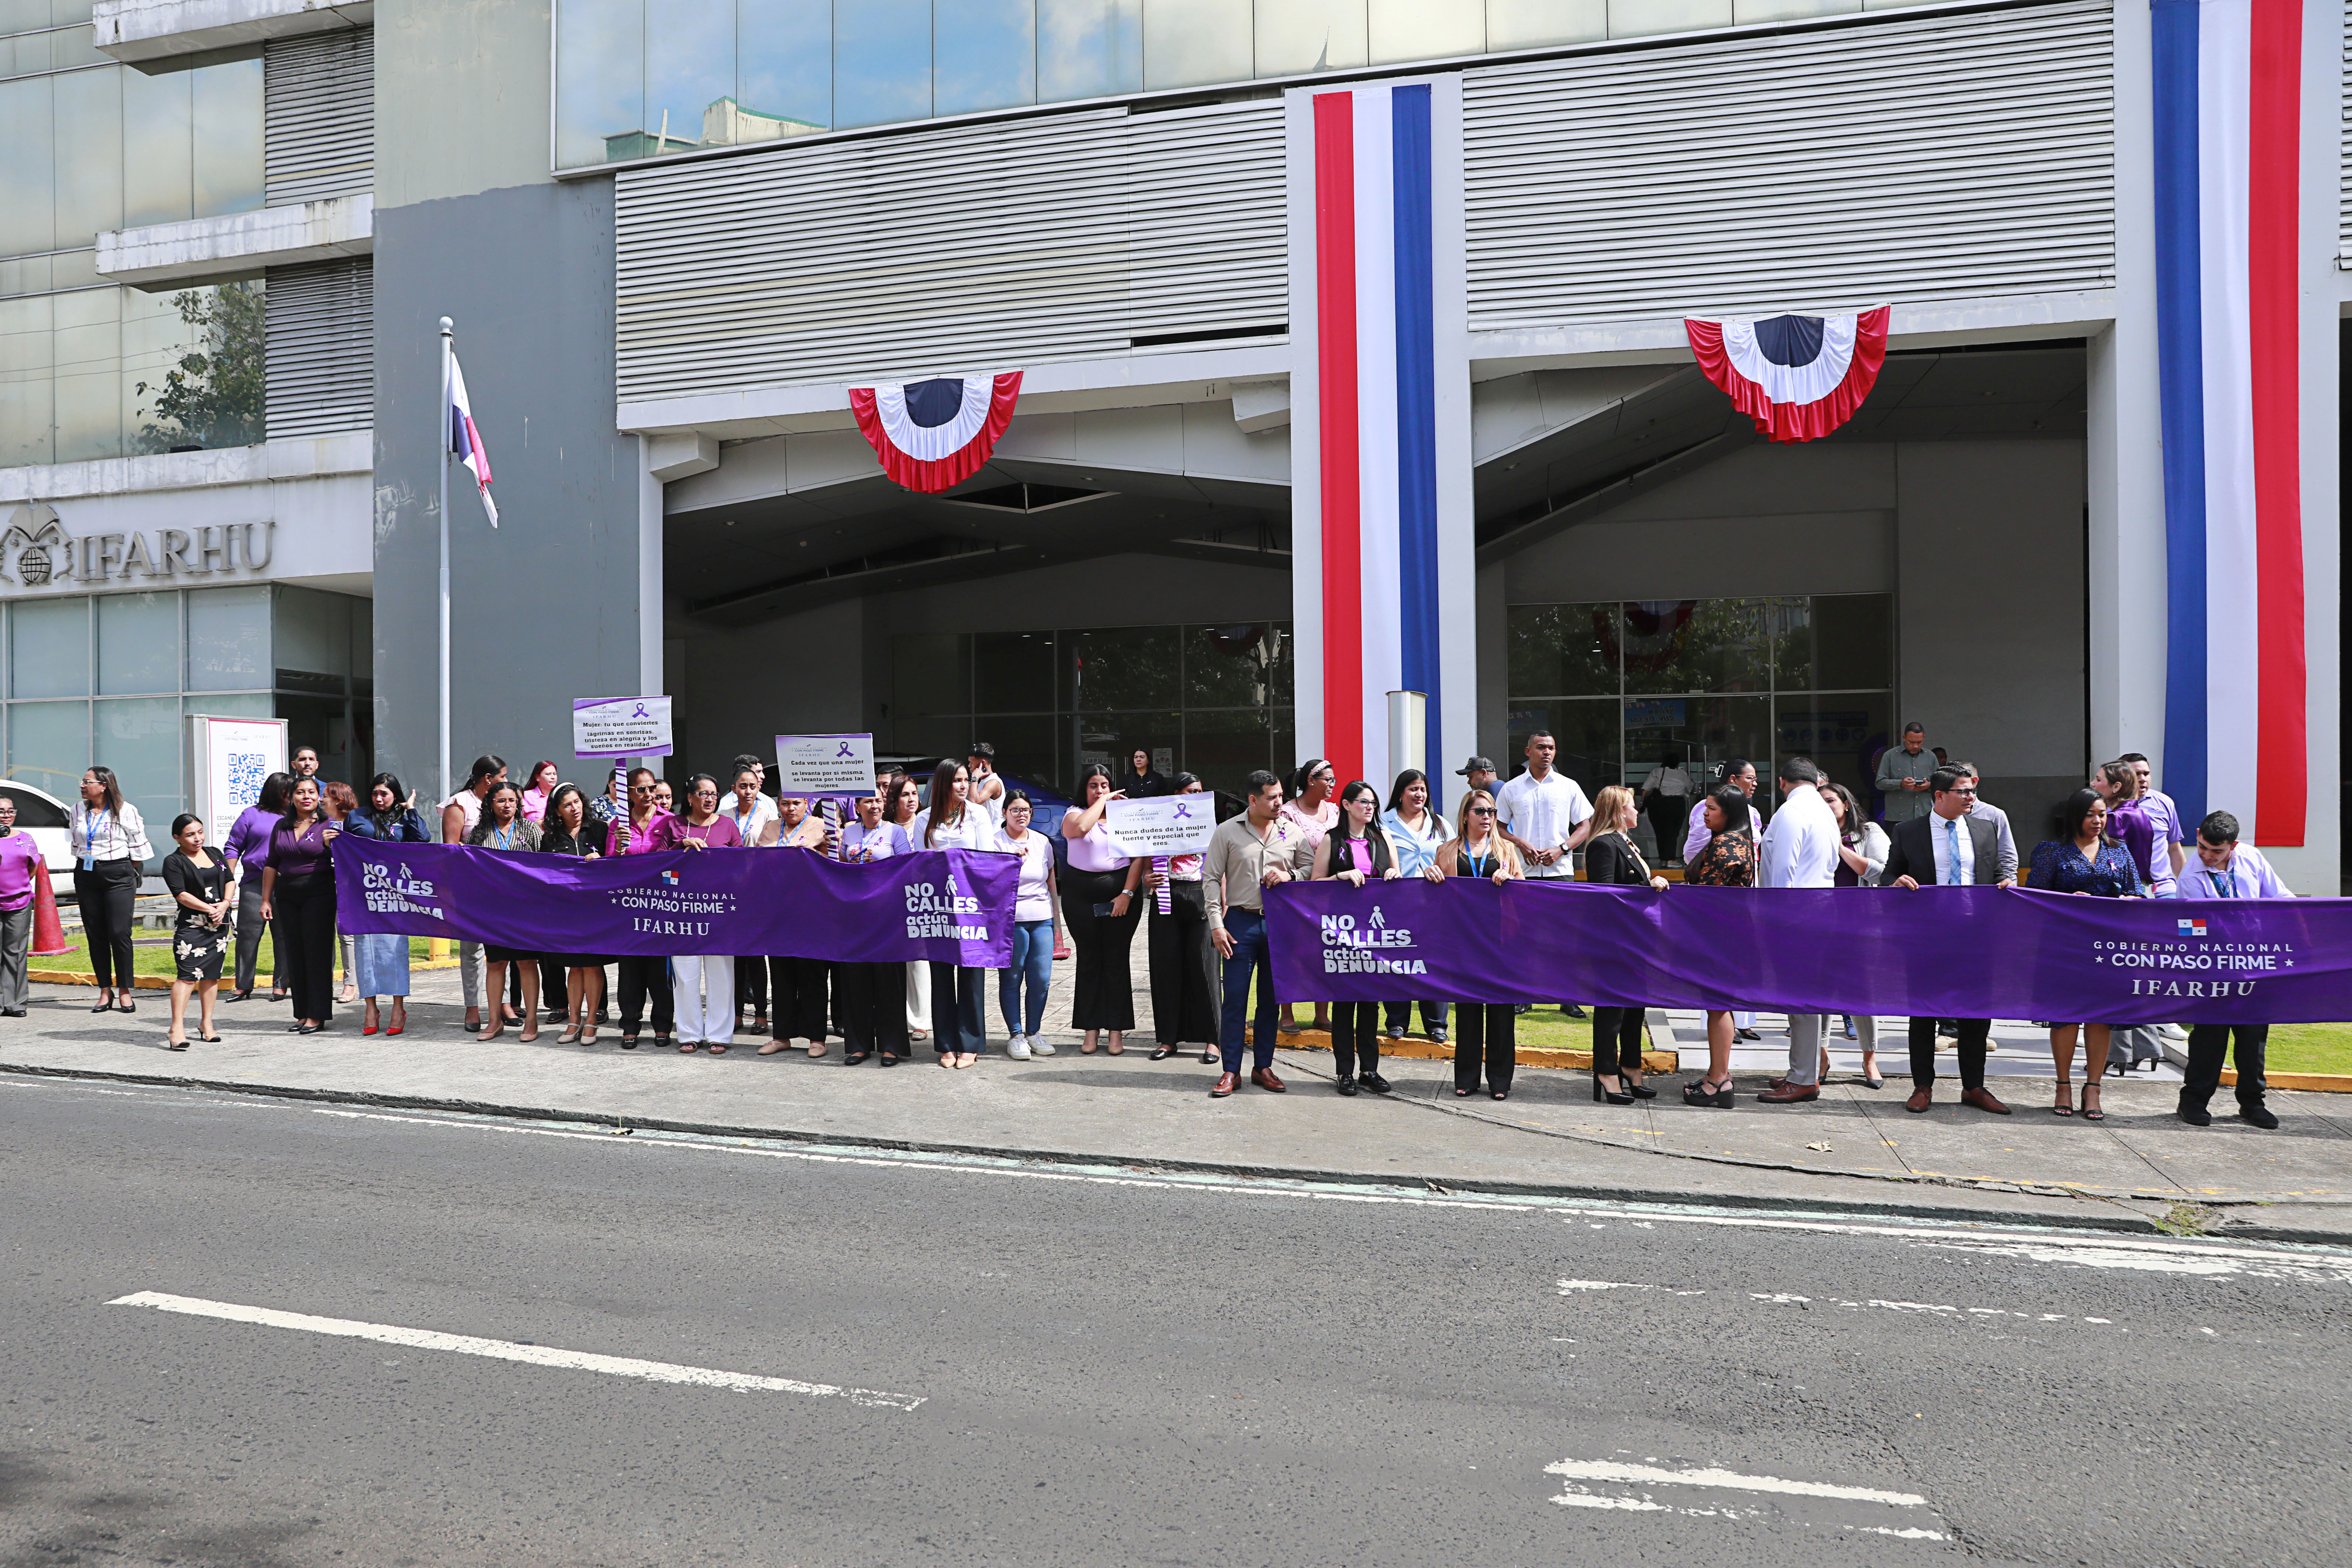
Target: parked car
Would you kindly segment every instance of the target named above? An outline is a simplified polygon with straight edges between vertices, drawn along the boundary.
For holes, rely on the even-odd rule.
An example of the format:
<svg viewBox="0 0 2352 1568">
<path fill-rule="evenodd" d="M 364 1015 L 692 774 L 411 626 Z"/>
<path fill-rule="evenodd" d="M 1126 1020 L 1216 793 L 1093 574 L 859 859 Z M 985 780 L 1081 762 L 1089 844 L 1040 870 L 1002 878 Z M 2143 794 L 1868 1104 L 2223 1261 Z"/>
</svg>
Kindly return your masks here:
<svg viewBox="0 0 2352 1568">
<path fill-rule="evenodd" d="M 68 805 L 37 787 L 11 780 L 0 780 L 0 793 L 13 798 L 16 807 L 16 829 L 30 832 L 40 846 L 54 882 L 69 896 L 69 874 L 73 866 L 69 839 Z"/>
</svg>

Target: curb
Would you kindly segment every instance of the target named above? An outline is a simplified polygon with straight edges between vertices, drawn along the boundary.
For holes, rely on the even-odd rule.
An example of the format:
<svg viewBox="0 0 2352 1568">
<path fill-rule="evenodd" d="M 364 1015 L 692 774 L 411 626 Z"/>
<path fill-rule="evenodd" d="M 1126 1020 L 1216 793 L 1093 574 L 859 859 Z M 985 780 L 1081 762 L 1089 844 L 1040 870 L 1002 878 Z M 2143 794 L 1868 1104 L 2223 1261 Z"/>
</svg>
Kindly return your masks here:
<svg viewBox="0 0 2352 1568">
<path fill-rule="evenodd" d="M 1592 1061 L 1591 1051 L 1538 1047 L 1517 1048 L 1514 1058 L 1518 1067 L 1591 1071 Z M 1452 1061 L 1455 1053 L 1451 1043 L 1443 1044 L 1416 1034 L 1397 1041 L 1382 1036 L 1378 1042 L 1380 1057 L 1407 1060 Z M 1304 1027 L 1297 1034 L 1277 1035 L 1276 1050 L 1328 1051 L 1332 1049 L 1328 1031 Z M 1649 1048 L 1643 1051 L 1643 1073 L 1673 1073 L 1680 1070 L 1679 1056 L 1675 1051 Z M 1245 1041 L 1253 1037 L 1253 1031 L 1245 1030 Z"/>
<path fill-rule="evenodd" d="M 1163 1158 L 1137 1163 L 1097 1153 L 1027 1149 L 663 1119 L 425 1096 L 309 1089 L 171 1075 L 130 1073 L 0 1061 L 0 1072 L 29 1077 L 190 1089 L 256 1097 L 680 1134 L 749 1141 L 989 1158 L 1077 1167 L 1120 1166 L 1136 1173 L 1220 1176 L 1289 1181 L 1314 1186 L 1399 1186 L 1418 1183 L 1438 1196 L 1563 1198 L 1769 1211 L 1792 1210 L 1857 1217 L 1987 1224 L 2013 1228 L 2054 1225 L 2132 1235 L 2178 1236 L 2178 1230 L 2135 1213 L 2095 1210 L 2062 1222 L 1994 1207 L 1974 1208 L 1834 1198 L 1778 1198 L 1742 1194 L 1704 1194 L 1669 1188 L 1464 1180 L 1398 1172 L 1365 1173 Z M 2340 1229 L 2318 1229 L 2265 1225 L 2234 1226 L 2215 1239 L 2251 1239 L 2331 1245 L 2352 1244 L 2352 1218 Z M 2015 1191 L 2027 1190 L 2014 1184 L 1984 1185 L 1953 1177 L 1866 1176 L 1864 1180 Z M 1822 1176 L 1843 1175 L 1750 1162 L 1716 1161 Z M 2276 1207 L 2264 1200 L 2222 1200 L 2206 1208 Z M 2048 1189 L 2049 1195 L 2077 1197 L 2089 1205 L 2108 1200 L 2063 1189 Z"/>
<path fill-rule="evenodd" d="M 95 988 L 99 983 L 94 972 L 49 969 L 28 967 L 26 972 L 27 982 L 45 982 Z M 134 975 L 131 987 L 135 989 L 168 990 L 174 982 L 170 977 Z M 455 968 L 458 965 L 456 959 L 443 960 L 412 960 L 411 972 Z"/>
<path fill-rule="evenodd" d="M 2266 1072 L 2263 1079 L 2267 1088 L 2324 1092 L 2352 1093 L 2352 1075 L 2292 1072 Z M 2238 1081 L 2238 1074 L 2234 1067 L 2222 1071 L 2221 1082 L 2223 1086 L 2234 1086 Z"/>
</svg>

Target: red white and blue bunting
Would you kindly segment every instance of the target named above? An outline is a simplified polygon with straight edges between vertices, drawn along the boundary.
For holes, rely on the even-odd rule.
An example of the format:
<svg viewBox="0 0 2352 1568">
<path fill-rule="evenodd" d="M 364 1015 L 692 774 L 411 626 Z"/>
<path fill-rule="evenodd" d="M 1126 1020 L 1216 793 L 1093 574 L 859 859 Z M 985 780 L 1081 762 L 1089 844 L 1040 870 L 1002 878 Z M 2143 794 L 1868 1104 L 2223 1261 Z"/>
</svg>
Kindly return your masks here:
<svg viewBox="0 0 2352 1568">
<path fill-rule="evenodd" d="M 1835 316 L 1785 315 L 1752 320 L 1685 318 L 1686 335 L 1704 374 L 1753 420 L 1758 432 L 1779 443 L 1825 437 L 1849 420 L 1871 391 L 1884 361 L 1891 308 L 1884 306 L 1862 313 Z"/>
<path fill-rule="evenodd" d="M 1022 382 L 1021 371 L 850 388 L 849 398 L 857 425 L 876 452 L 887 476 L 904 487 L 925 494 L 940 493 L 968 478 L 984 465 L 1013 417 Z"/>
</svg>

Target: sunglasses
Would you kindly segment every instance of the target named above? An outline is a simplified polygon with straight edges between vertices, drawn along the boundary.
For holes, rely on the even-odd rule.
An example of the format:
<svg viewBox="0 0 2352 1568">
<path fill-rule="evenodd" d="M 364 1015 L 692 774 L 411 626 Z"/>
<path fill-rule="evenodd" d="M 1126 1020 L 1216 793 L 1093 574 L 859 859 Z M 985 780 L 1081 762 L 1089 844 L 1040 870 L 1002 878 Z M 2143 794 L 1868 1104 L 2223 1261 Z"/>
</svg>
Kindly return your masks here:
<svg viewBox="0 0 2352 1568">
<path fill-rule="evenodd" d="M 1491 817 L 1496 815 L 1496 808 L 1491 807 L 1472 807 L 1470 814 L 1485 817 Z"/>
</svg>

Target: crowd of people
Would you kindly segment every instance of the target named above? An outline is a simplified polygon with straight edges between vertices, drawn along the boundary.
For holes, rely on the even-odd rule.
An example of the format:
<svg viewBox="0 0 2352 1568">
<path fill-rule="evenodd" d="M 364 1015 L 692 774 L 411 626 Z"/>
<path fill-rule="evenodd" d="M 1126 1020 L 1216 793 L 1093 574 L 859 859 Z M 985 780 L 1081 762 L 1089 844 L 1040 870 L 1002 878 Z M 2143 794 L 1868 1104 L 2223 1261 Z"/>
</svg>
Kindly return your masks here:
<svg viewBox="0 0 2352 1568">
<path fill-rule="evenodd" d="M 457 945 L 465 1029 L 483 1042 L 561 1023 L 560 1043 L 640 1045 L 722 1055 L 748 1030 L 762 1055 L 791 1051 L 895 1067 L 925 1044 L 945 1070 L 971 1069 L 986 1053 L 991 991 L 1014 1061 L 1056 1054 L 1041 1030 L 1055 963 L 1075 958 L 1072 1022 L 1083 1054 L 1122 1055 L 1135 1029 L 1133 938 L 1144 924 L 1156 1061 L 1197 1048 L 1220 1099 L 1248 1084 L 1282 1093 L 1274 1049 L 1302 1027 L 1275 994 L 1264 904 L 1265 890 L 1291 880 L 1570 879 L 1627 886 L 1689 884 L 1712 887 L 1928 889 L 2020 883 L 2021 860 L 2009 817 L 1981 797 L 1978 770 L 1929 747 L 1917 723 L 1878 762 L 1883 821 L 1803 756 L 1780 761 L 1770 795 L 1748 759 L 1727 758 L 1717 777 L 1694 777 L 1669 753 L 1638 788 L 1612 783 L 1591 797 L 1559 769 L 1553 736 L 1528 737 L 1523 770 L 1506 783 L 1487 758 L 1470 758 L 1450 818 L 1426 774 L 1406 768 L 1386 792 L 1310 758 L 1287 781 L 1265 769 L 1248 776 L 1243 810 L 1219 824 L 1202 853 L 1131 857 L 1106 821 L 1114 800 L 1204 791 L 1192 774 L 1160 775 L 1148 750 L 1082 769 L 1081 800 L 1063 811 L 1058 855 L 1031 796 L 999 775 L 985 743 L 918 778 L 895 770 L 847 804 L 768 794 L 764 762 L 739 756 L 726 778 L 698 772 L 673 789 L 647 768 L 619 771 L 591 794 L 543 759 L 520 782 L 490 754 L 428 815 L 392 773 L 375 774 L 365 793 L 319 777 L 316 751 L 301 749 L 213 848 L 193 813 L 176 817 L 160 873 L 176 916 L 168 1045 L 186 1050 L 193 1000 L 196 1040 L 217 1043 L 215 1004 L 255 998 L 262 933 L 274 935 L 271 1000 L 289 1002 L 292 1033 L 325 1030 L 338 1003 L 363 1006 L 362 1035 L 405 1032 L 410 939 L 337 933 L 332 843 L 344 831 L 387 843 L 463 843 L 503 853 L 600 858 L 662 852 L 796 848 L 858 863 L 946 847 L 1019 856 L 1010 964 L 994 971 L 947 963 L 837 963 L 793 956 L 541 953 L 466 941 Z M 2292 896 L 2228 811 L 2211 811 L 2191 835 L 2140 754 L 2100 767 L 2021 866 L 2028 886 L 2082 896 L 2191 900 Z M 92 767 L 69 817 L 74 883 L 100 995 L 93 1011 L 133 1012 L 132 903 L 153 847 L 112 770 Z M 1515 1077 L 1517 1005 L 1419 1002 L 1427 1037 L 1453 1047 L 1454 1094 L 1507 1099 Z M 2057 1115 L 2101 1119 L 2101 1077 L 2126 1065 L 2161 1020 L 2084 1019 L 2049 1024 Z M 2265 1128 L 2263 1026 L 2192 1028 L 2179 1115 L 2201 1126 L 2233 1049 L 2241 1119 Z M 1330 1038 L 1339 1094 L 1391 1093 L 1380 1052 L 1405 1034 L 1414 1003 L 1312 1003 Z M 1939 1036 L 1953 1035 L 1962 1103 L 2009 1115 L 1984 1080 L 1990 1019 L 1909 1019 L 1910 1112 L 1934 1104 Z M 23 1017 L 33 857 L 0 793 L 0 1016 Z M 1656 1097 L 1643 1071 L 1643 1007 L 1596 1006 L 1591 1013 L 1593 1101 L 1623 1107 Z M 1826 1015 L 1790 1014 L 1788 1068 L 1754 1096 L 1769 1105 L 1816 1101 L 1829 1066 Z M 1734 1046 L 1760 1040 L 1752 1013 L 1707 1011 L 1708 1067 L 1681 1091 L 1693 1107 L 1730 1108 Z M 1868 1088 L 1881 1088 L 1876 1018 L 1846 1017 Z M 2077 1044 L 2084 1047 L 2081 1103 L 2072 1081 Z"/>
</svg>

